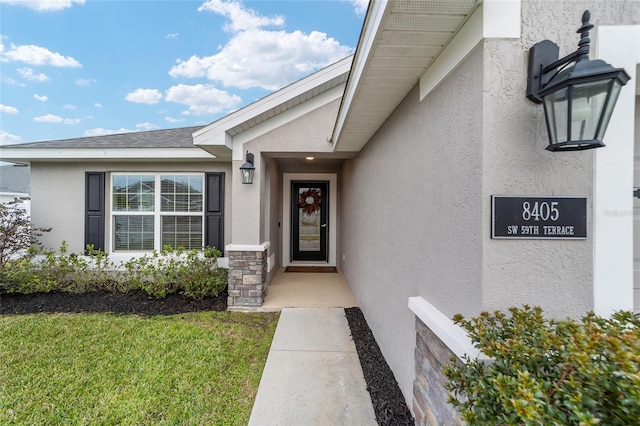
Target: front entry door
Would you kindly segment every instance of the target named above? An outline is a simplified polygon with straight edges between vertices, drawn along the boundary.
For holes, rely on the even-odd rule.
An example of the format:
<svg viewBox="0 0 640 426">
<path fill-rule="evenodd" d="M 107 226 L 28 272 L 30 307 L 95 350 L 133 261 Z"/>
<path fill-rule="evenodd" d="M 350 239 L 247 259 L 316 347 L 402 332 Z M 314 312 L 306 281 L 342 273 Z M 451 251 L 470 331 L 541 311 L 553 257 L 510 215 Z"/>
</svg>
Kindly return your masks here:
<svg viewBox="0 0 640 426">
<path fill-rule="evenodd" d="M 327 261 L 328 257 L 327 251 L 328 223 L 329 181 L 292 181 L 291 194 L 291 234 L 292 238 L 291 245 L 291 261 Z"/>
</svg>

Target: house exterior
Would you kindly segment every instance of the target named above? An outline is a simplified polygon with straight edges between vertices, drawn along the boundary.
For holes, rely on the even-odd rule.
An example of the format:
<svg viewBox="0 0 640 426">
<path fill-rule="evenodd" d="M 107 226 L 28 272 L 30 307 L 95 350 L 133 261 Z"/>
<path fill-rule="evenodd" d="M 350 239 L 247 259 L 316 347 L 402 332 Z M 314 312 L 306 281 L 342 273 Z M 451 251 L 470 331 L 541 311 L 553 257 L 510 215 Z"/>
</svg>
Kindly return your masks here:
<svg viewBox="0 0 640 426">
<path fill-rule="evenodd" d="M 21 165 L 10 164 L 0 165 L 0 203 L 16 203 L 28 212 L 30 211 L 30 188 L 29 167 Z"/>
<path fill-rule="evenodd" d="M 32 218 L 36 225 L 51 227 L 46 243 L 55 247 L 64 238 L 78 252 L 91 242 L 118 257 L 180 242 L 223 248 L 223 264 L 229 267 L 229 307 L 236 310 L 259 307 L 278 268 L 293 264 L 339 266 L 420 424 L 452 424 L 458 420 L 446 402 L 439 366 L 451 356 L 474 352 L 467 338 L 449 319 L 458 312 L 466 316 L 525 304 L 541 306 L 550 317 L 578 317 L 590 309 L 603 316 L 620 309 L 640 308 L 640 200 L 632 196 L 634 187 L 640 187 L 640 86 L 637 78 L 640 61 L 640 1 L 426 0 L 371 1 L 355 54 L 206 126 L 7 146 L 0 150 L 3 160 L 31 164 Z M 529 47 L 546 38 L 558 43 L 562 57 L 577 49 L 579 20 L 586 8 L 592 12 L 591 56 L 625 69 L 632 80 L 622 89 L 604 140 L 606 147 L 595 150 L 555 153 L 544 150 L 548 140 L 543 108 L 525 97 Z M 583 222 L 585 235 L 572 237 L 564 227 L 550 238 L 500 237 L 493 226 L 502 211 L 497 201 L 513 199 L 539 197 L 549 210 L 565 199 L 583 200 L 574 219 Z M 255 176 L 252 185 L 241 184 L 240 168 L 248 152 L 254 155 Z"/>
</svg>

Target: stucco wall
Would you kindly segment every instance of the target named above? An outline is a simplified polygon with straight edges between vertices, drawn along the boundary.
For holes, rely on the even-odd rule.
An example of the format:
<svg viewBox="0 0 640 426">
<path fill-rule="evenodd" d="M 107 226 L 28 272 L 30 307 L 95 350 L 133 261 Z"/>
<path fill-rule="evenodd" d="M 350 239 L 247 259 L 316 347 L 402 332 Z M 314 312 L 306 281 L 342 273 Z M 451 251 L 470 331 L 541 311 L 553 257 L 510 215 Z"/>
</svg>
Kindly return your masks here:
<svg viewBox="0 0 640 426">
<path fill-rule="evenodd" d="M 233 166 L 235 193 L 233 211 L 234 216 L 243 220 L 233 222 L 233 244 L 259 244 L 270 241 L 269 256 L 275 255 L 275 266 L 281 266 L 282 246 L 282 226 L 278 227 L 278 223 L 282 224 L 282 178 L 281 174 L 284 170 L 278 164 L 277 156 L 298 156 L 303 153 L 331 152 L 332 144 L 328 142 L 331 134 L 340 102 L 339 100 L 333 100 L 314 109 L 312 108 L 295 119 L 261 133 L 267 126 L 273 126 L 273 123 L 265 123 L 249 130 L 247 135 L 240 134 L 237 138 L 249 140 L 242 145 L 242 150 L 254 153 L 256 172 L 253 185 L 241 185 L 238 170 L 243 161 L 234 161 Z M 310 167 L 303 170 L 308 172 L 316 168 Z M 250 139 L 248 134 L 256 134 L 255 138 Z M 308 108 L 306 105 L 299 108 Z"/>
<path fill-rule="evenodd" d="M 131 162 L 115 164 L 99 163 L 48 163 L 32 162 L 31 167 L 31 181 L 32 213 L 33 223 L 37 226 L 52 227 L 51 232 L 45 233 L 41 239 L 45 247 L 57 249 L 63 240 L 68 241 L 70 252 L 80 252 L 84 250 L 85 171 L 108 172 L 225 172 L 225 244 L 231 241 L 231 168 L 229 163 L 204 162 L 182 163 L 173 163 Z M 110 229 L 110 223 L 107 216 L 105 236 L 108 245 Z M 107 172 L 106 191 L 109 197 L 109 176 Z M 107 210 L 109 207 L 109 200 L 107 199 Z"/>
<path fill-rule="evenodd" d="M 552 153 L 545 150 L 548 139 L 542 106 L 530 102 L 525 96 L 529 46 L 548 38 L 560 46 L 560 56 L 576 50 L 579 37 L 576 33 L 584 10 L 589 9 L 592 14 L 591 22 L 597 25 L 606 25 L 638 22 L 640 2 L 571 2 L 525 1 L 522 5 L 522 38 L 518 40 L 488 40 L 484 42 L 485 55 L 484 66 L 484 138 L 483 209 L 484 265 L 483 276 L 483 310 L 503 309 L 525 303 L 542 306 L 547 314 L 554 316 L 578 316 L 593 308 L 593 240 L 594 157 L 598 151 Z M 575 196 L 588 198 L 588 239 L 583 241 L 537 240 L 491 240 L 491 195 L 518 195 Z M 597 33 L 592 30 L 592 58 Z"/>
<path fill-rule="evenodd" d="M 482 49 L 476 49 L 445 81 L 420 103 L 418 89 L 414 89 L 362 151 L 358 157 L 345 163 L 340 188 L 341 206 L 340 261 L 346 278 L 406 398 L 410 401 L 414 371 L 415 321 L 413 313 L 407 308 L 408 297 L 420 295 L 443 311 L 447 315 L 476 313 L 481 307 L 482 222 Z"/>
<path fill-rule="evenodd" d="M 561 317 L 579 315 L 593 307 L 593 238 L 582 241 L 491 240 L 491 195 L 566 195 L 588 197 L 588 230 L 592 234 L 591 204 L 593 197 L 595 152 L 551 153 L 545 150 L 548 141 L 542 107 L 529 101 L 525 95 L 528 54 L 530 46 L 546 38 L 559 43 L 561 56 L 576 50 L 582 11 L 590 8 L 594 25 L 637 24 L 640 18 L 640 1 L 549 2 L 551 1 L 522 1 L 522 38 L 512 40 L 486 39 L 420 104 L 414 89 L 356 158 L 345 163 L 341 183 L 341 267 L 406 397 L 410 399 L 414 349 L 413 318 L 406 306 L 408 297 L 420 295 L 448 317 L 458 312 L 470 317 L 482 310 L 502 309 L 524 303 L 542 306 L 548 314 Z"/>
<path fill-rule="evenodd" d="M 270 241 L 269 256 L 269 265 L 271 269 L 268 273 L 267 282 L 268 284 L 277 271 L 281 262 L 282 250 L 280 250 L 282 234 L 281 226 L 282 220 L 282 214 L 280 206 L 282 205 L 281 196 L 282 181 L 280 169 L 278 163 L 273 159 L 269 158 L 265 158 L 263 162 L 265 164 L 268 186 L 268 191 L 263 199 L 264 204 L 260 209 L 266 213 L 263 219 L 264 227 L 262 241 Z"/>
</svg>

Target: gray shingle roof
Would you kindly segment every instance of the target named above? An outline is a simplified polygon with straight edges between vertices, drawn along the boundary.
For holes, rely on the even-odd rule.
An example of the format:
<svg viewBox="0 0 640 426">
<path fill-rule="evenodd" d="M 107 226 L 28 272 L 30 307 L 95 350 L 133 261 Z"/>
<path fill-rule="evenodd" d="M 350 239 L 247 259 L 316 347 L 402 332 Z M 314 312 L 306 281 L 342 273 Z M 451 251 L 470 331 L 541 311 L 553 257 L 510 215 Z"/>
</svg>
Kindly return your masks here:
<svg viewBox="0 0 640 426">
<path fill-rule="evenodd" d="M 26 166 L 9 165 L 0 166 L 0 193 L 21 193 L 28 194 L 30 190 L 30 167 Z"/>
<path fill-rule="evenodd" d="M 203 126 L 188 127 L 127 133 L 88 137 L 26 143 L 1 146 L 5 148 L 36 149 L 106 149 L 129 148 L 194 148 L 192 133 L 202 128 Z"/>
</svg>

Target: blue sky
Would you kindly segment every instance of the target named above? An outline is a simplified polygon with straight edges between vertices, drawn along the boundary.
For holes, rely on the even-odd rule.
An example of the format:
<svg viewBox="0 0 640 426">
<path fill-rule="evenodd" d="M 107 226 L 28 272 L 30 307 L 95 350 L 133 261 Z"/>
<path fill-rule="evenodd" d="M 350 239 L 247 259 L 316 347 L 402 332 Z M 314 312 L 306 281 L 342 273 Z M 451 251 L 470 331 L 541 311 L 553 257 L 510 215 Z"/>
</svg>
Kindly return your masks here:
<svg viewBox="0 0 640 426">
<path fill-rule="evenodd" d="M 106 1 L 102 0 L 0 0 L 0 144 L 7 144 L 199 125 L 211 122 L 352 53 L 358 40 L 368 0 L 291 0 L 287 1 L 175 0 Z"/>
</svg>

